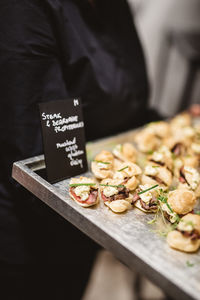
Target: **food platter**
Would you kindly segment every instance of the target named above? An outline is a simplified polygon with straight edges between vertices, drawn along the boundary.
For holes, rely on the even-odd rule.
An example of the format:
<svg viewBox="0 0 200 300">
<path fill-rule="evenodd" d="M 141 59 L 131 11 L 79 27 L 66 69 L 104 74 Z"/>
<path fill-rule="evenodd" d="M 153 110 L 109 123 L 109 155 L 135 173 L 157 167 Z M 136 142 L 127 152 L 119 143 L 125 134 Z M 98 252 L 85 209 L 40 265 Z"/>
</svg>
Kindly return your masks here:
<svg viewBox="0 0 200 300">
<path fill-rule="evenodd" d="M 154 214 L 146 214 L 137 209 L 133 209 L 123 214 L 115 214 L 111 211 L 102 203 L 90 208 L 83 208 L 70 199 L 68 191 L 69 187 L 69 180 L 64 180 L 54 184 L 50 184 L 43 176 L 43 172 L 45 168 L 44 156 L 42 155 L 14 163 L 13 168 L 13 178 L 71 223 L 112 253 L 132 270 L 136 270 L 146 276 L 153 282 L 163 289 L 166 293 L 175 299 L 200 299 L 200 274 L 199 270 L 200 266 L 200 255 L 198 252 L 194 254 L 187 254 L 171 249 L 166 243 L 165 238 L 154 232 L 153 227 L 147 223 L 152 220 Z M 135 131 L 130 131 L 115 136 L 87 144 L 87 149 L 89 160 L 93 157 L 100 151 L 104 149 L 111 150 L 113 146 L 119 143 L 132 142 L 134 138 Z M 91 176 L 91 172 L 86 172 L 83 176 Z"/>
</svg>

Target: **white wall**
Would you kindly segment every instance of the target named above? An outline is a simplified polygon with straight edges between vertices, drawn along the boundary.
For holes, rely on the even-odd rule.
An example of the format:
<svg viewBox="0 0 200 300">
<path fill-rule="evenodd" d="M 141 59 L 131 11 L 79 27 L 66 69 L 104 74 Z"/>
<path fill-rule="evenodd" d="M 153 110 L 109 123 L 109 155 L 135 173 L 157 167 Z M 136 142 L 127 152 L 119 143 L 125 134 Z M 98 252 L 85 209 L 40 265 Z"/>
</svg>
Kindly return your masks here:
<svg viewBox="0 0 200 300">
<path fill-rule="evenodd" d="M 155 98 L 158 88 L 159 80 L 157 72 L 158 68 L 158 63 L 160 50 L 164 45 L 166 40 L 167 32 L 172 29 L 179 30 L 188 30 L 186 31 L 200 30 L 200 0 L 128 0 L 129 3 L 134 15 L 135 20 L 145 53 L 149 76 L 152 88 L 152 93 L 150 101 L 151 105 L 160 109 L 163 114 L 163 108 L 166 115 L 170 115 L 176 112 L 176 104 L 168 111 L 169 104 L 163 104 L 167 98 L 169 103 L 172 98 L 171 104 L 174 104 L 174 100 L 176 103 L 176 98 L 174 98 L 174 93 L 177 93 L 177 88 L 181 89 L 182 82 L 177 81 L 175 92 L 173 84 L 167 83 L 168 87 L 163 90 L 163 94 L 164 100 L 160 99 L 159 103 L 155 103 Z M 179 78 L 179 76 L 184 76 L 184 74 L 180 74 L 180 72 L 184 72 L 179 62 L 177 60 L 177 67 L 176 62 L 172 62 L 174 67 L 169 71 L 174 73 L 173 74 L 168 72 L 167 77 Z M 200 101 L 200 92 L 197 87 L 195 94 L 195 102 Z M 200 86 L 197 82 L 196 87 Z"/>
</svg>

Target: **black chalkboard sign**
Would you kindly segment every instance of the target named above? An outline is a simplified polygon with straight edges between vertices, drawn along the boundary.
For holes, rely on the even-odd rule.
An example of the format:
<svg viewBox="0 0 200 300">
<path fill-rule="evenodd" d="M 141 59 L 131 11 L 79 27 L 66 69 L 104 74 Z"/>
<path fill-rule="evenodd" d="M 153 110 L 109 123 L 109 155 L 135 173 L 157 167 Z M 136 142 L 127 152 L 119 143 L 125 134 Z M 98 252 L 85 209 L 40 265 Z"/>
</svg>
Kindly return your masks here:
<svg viewBox="0 0 200 300">
<path fill-rule="evenodd" d="M 81 100 L 79 99 L 72 99 L 53 101 L 39 104 L 40 116 L 42 127 L 43 141 L 47 175 L 47 180 L 52 183 L 86 172 L 88 168 L 87 163 L 85 145 L 84 125 L 81 104 Z"/>
</svg>

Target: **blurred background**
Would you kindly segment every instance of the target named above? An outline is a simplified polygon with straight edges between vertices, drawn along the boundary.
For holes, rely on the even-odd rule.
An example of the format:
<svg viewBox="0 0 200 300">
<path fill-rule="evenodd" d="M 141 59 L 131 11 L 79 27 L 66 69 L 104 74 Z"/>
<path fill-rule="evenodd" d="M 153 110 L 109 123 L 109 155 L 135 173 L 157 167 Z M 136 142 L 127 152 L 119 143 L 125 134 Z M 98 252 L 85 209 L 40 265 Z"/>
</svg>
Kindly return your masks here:
<svg viewBox="0 0 200 300">
<path fill-rule="evenodd" d="M 143 47 L 145 54 L 148 74 L 151 88 L 150 105 L 155 108 L 165 117 L 169 117 L 195 103 L 200 103 L 200 0 L 128 0 Z M 143 300 L 156 300 L 167 299 L 160 289 L 155 286 L 145 278 L 136 273 L 132 272 L 118 261 L 109 253 L 105 251 L 101 251 L 98 255 L 83 300 Z"/>
<path fill-rule="evenodd" d="M 171 116 L 193 103 L 200 103 L 200 11 L 200 0 L 128 0 L 133 13 L 134 18 L 143 46 L 145 52 L 151 90 L 150 104 L 161 112 L 166 117 Z"/>
</svg>

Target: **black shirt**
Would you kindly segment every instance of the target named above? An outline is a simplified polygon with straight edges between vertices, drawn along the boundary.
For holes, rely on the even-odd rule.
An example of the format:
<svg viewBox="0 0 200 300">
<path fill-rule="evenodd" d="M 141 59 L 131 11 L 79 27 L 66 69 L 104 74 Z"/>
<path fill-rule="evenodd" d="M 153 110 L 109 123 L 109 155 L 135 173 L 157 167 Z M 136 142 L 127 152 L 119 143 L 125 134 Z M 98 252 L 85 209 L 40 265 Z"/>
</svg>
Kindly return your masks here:
<svg viewBox="0 0 200 300">
<path fill-rule="evenodd" d="M 32 210 L 35 200 L 11 178 L 11 170 L 13 162 L 43 153 L 38 108 L 38 103 L 47 101 L 64 99 L 70 97 L 82 97 L 83 109 L 87 140 L 90 140 L 117 133 L 137 126 L 147 121 L 147 108 L 148 86 L 143 54 L 126 0 L 95 0 L 95 6 L 91 6 L 86 0 L 0 0 L 0 86 L 1 108 L 0 128 L 1 132 L 0 141 L 1 146 L 0 169 L 0 238 L 1 242 L 0 253 L 0 261 L 24 262 L 30 259 L 28 254 L 30 247 L 24 241 L 30 233 L 23 233 L 28 222 L 34 236 L 35 228 L 33 224 L 35 216 Z M 44 206 L 42 210 L 48 210 Z"/>
</svg>

